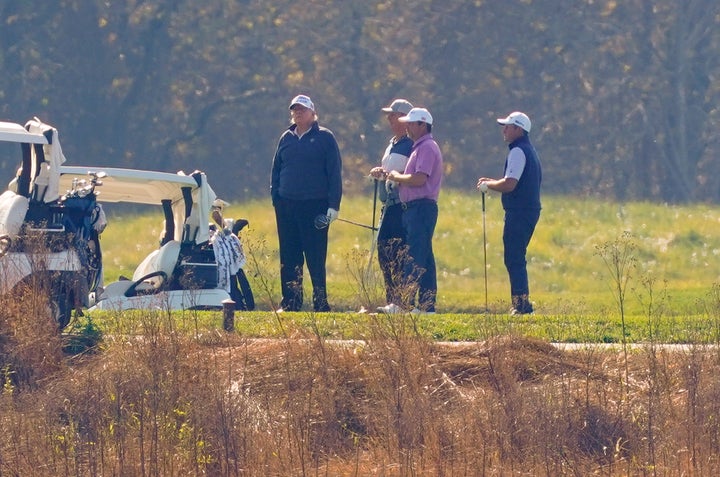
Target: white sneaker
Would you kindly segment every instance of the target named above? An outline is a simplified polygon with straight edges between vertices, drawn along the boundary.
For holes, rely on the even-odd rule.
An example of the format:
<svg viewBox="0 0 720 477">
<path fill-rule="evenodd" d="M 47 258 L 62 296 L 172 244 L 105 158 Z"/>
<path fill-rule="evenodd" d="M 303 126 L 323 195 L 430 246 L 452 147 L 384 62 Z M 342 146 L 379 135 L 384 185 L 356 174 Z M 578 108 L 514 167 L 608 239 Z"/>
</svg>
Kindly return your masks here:
<svg viewBox="0 0 720 477">
<path fill-rule="evenodd" d="M 418 308 L 413 308 L 410 313 L 413 314 L 433 315 L 435 315 L 435 311 L 425 311 Z"/>
<path fill-rule="evenodd" d="M 391 314 L 402 313 L 405 311 L 399 306 L 391 303 L 385 306 L 379 307 L 377 307 L 377 311 L 382 313 Z"/>
</svg>

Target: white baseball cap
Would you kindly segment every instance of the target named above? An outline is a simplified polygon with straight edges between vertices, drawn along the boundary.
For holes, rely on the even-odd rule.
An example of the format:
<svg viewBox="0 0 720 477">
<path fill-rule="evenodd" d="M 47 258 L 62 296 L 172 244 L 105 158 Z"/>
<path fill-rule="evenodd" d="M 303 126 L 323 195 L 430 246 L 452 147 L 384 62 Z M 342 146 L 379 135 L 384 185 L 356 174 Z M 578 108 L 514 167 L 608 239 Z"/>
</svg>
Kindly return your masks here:
<svg viewBox="0 0 720 477">
<path fill-rule="evenodd" d="M 288 109 L 292 109 L 294 105 L 298 104 L 307 108 L 313 111 L 315 111 L 314 105 L 312 101 L 309 96 L 304 95 L 300 94 L 293 98 Z"/>
<path fill-rule="evenodd" d="M 403 122 L 414 122 L 419 121 L 424 122 L 431 125 L 433 124 L 433 119 L 431 115 L 427 109 L 423 108 L 412 108 L 405 116 L 398 118 L 398 121 Z"/>
<path fill-rule="evenodd" d="M 524 130 L 529 133 L 531 129 L 531 122 L 528 116 L 524 113 L 515 111 L 511 113 L 505 118 L 498 118 L 497 122 L 502 125 L 508 125 L 510 124 L 518 126 Z"/>
<path fill-rule="evenodd" d="M 404 99 L 396 99 L 387 107 L 382 108 L 382 112 L 390 113 L 394 112 L 401 113 L 406 115 L 412 110 L 413 106 L 410 102 Z"/>
</svg>

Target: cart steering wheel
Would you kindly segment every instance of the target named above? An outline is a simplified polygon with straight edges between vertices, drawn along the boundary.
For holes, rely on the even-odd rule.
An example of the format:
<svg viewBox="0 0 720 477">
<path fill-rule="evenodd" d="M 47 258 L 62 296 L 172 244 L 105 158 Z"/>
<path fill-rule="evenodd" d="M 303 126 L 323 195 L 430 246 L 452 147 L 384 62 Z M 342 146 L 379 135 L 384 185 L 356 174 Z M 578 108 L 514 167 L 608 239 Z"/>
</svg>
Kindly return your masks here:
<svg viewBox="0 0 720 477">
<path fill-rule="evenodd" d="M 163 271 L 156 271 L 148 274 L 142 277 L 136 281 L 128 288 L 124 294 L 127 297 L 137 296 L 136 288 L 144 282 L 152 278 L 157 277 L 161 278 L 160 282 L 157 286 L 152 288 L 152 293 L 156 293 L 157 291 L 161 290 L 163 286 L 167 280 L 167 274 Z"/>
</svg>

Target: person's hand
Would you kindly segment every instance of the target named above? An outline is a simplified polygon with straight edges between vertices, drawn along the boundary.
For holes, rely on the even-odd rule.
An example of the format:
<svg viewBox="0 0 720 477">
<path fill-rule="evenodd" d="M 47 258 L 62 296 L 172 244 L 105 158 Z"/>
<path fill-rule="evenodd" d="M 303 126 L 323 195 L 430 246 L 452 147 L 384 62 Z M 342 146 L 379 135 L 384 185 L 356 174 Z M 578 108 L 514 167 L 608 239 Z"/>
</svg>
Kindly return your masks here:
<svg viewBox="0 0 720 477">
<path fill-rule="evenodd" d="M 487 192 L 489 188 L 487 182 L 491 179 L 484 177 L 482 177 L 478 179 L 477 188 L 480 192 L 485 193 Z"/>
<path fill-rule="evenodd" d="M 375 168 L 371 169 L 370 174 L 374 179 L 383 180 L 387 177 L 387 172 L 381 167 L 373 167 Z"/>
<path fill-rule="evenodd" d="M 328 223 L 331 223 L 338 218 L 339 213 L 338 210 L 332 208 L 328 208 L 327 213 Z"/>
<path fill-rule="evenodd" d="M 387 174 L 386 179 L 389 180 L 393 181 L 398 182 L 397 178 L 401 173 L 397 171 L 393 170 Z"/>
</svg>

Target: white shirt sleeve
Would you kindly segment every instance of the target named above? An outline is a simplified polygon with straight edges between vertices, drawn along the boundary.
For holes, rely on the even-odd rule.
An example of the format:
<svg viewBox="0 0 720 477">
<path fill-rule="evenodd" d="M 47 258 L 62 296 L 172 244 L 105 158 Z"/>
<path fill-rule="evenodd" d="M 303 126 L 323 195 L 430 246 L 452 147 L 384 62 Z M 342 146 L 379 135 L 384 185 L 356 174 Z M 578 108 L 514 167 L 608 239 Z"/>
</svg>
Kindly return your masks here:
<svg viewBox="0 0 720 477">
<path fill-rule="evenodd" d="M 516 147 L 511 149 L 508 156 L 507 165 L 504 177 L 519 180 L 524 170 L 526 162 L 526 158 L 522 148 Z"/>
</svg>

